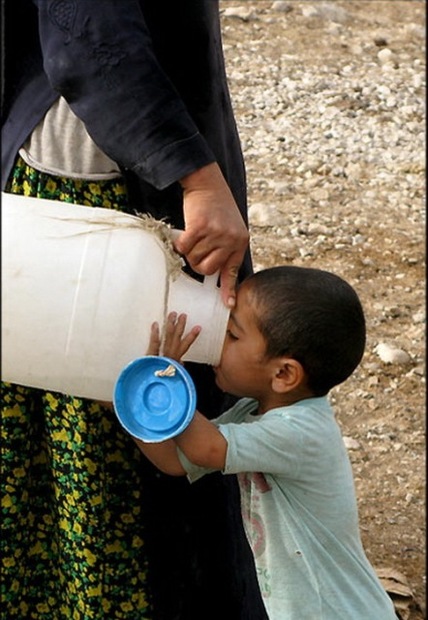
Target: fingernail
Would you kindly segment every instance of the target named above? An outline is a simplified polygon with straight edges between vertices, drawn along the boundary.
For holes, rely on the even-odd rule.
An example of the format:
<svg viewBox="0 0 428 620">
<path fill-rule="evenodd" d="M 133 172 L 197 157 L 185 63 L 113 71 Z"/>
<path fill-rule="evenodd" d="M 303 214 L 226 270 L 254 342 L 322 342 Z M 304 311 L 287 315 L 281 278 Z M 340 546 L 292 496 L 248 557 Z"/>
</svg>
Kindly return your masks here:
<svg viewBox="0 0 428 620">
<path fill-rule="evenodd" d="M 235 305 L 235 298 L 231 296 L 231 297 L 228 298 L 227 303 L 227 307 L 229 308 L 233 308 Z"/>
</svg>

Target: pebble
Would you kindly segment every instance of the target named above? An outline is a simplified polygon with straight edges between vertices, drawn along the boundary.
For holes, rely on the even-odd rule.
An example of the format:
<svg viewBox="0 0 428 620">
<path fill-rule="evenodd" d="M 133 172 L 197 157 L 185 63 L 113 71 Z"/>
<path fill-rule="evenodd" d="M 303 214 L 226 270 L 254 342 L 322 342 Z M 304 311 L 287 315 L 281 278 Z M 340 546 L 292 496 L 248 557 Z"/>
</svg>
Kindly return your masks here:
<svg viewBox="0 0 428 620">
<path fill-rule="evenodd" d="M 388 41 L 386 37 L 381 35 L 377 35 L 376 37 L 375 35 L 374 41 L 375 45 L 379 47 L 384 47 L 388 45 Z"/>
<path fill-rule="evenodd" d="M 248 212 L 248 216 L 250 221 L 252 225 L 259 226 L 268 226 L 272 227 L 281 222 L 281 218 L 279 215 L 275 206 L 262 204 L 254 204 L 249 207 Z"/>
<path fill-rule="evenodd" d="M 411 359 L 408 353 L 402 349 L 393 347 L 385 343 L 380 343 L 375 347 L 375 351 L 381 360 L 385 363 L 392 364 L 396 364 L 403 365 L 409 363 Z"/>
<path fill-rule="evenodd" d="M 281 12 L 287 13 L 293 10 L 293 8 L 289 2 L 286 2 L 282 0 L 276 0 L 272 5 L 272 10 L 276 11 Z"/>
<path fill-rule="evenodd" d="M 353 438 L 348 436 L 344 436 L 343 439 L 345 446 L 348 450 L 357 450 L 361 447 L 359 442 Z"/>
<path fill-rule="evenodd" d="M 389 48 L 385 47 L 378 52 L 377 56 L 379 60 L 382 64 L 390 63 L 393 59 L 394 55 L 392 51 Z"/>
<path fill-rule="evenodd" d="M 222 12 L 223 17 L 233 18 L 237 18 L 247 21 L 254 16 L 252 10 L 245 7 L 226 7 Z"/>
<path fill-rule="evenodd" d="M 348 11 L 332 2 L 319 2 L 315 4 L 304 5 L 301 10 L 303 16 L 309 18 L 317 17 L 322 19 L 340 23 L 345 23 L 349 18 Z"/>
<path fill-rule="evenodd" d="M 329 196 L 329 191 L 323 188 L 318 188 L 314 190 L 313 190 L 311 194 L 311 198 L 314 200 L 320 202 L 318 201 L 328 200 Z"/>
</svg>

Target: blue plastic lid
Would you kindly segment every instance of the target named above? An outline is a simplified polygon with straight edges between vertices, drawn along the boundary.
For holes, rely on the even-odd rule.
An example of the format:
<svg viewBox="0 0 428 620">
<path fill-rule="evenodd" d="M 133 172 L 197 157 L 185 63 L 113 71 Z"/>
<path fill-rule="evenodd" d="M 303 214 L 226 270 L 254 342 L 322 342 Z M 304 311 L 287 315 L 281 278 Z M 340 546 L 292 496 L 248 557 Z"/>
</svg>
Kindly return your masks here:
<svg viewBox="0 0 428 620">
<path fill-rule="evenodd" d="M 113 401 L 116 414 L 122 426 L 133 436 L 147 442 L 159 442 L 174 437 L 183 431 L 193 418 L 196 407 L 196 393 L 193 381 L 188 373 L 181 364 L 169 358 L 161 356 L 145 356 L 130 363 L 123 369 L 117 380 L 114 391 Z"/>
</svg>

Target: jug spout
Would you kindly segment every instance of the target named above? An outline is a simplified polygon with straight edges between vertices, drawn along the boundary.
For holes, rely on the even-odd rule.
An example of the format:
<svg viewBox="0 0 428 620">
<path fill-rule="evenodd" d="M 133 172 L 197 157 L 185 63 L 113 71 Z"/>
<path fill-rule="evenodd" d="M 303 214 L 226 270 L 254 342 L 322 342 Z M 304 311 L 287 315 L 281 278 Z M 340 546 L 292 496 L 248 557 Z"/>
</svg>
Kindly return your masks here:
<svg viewBox="0 0 428 620">
<path fill-rule="evenodd" d="M 187 314 L 187 325 L 190 329 L 195 325 L 200 325 L 202 329 L 198 337 L 183 357 L 183 361 L 190 361 L 212 365 L 218 365 L 220 359 L 230 312 L 221 299 L 220 290 L 217 285 L 218 275 L 206 276 L 202 283 L 182 272 L 174 281 L 170 282 L 168 301 L 168 313 L 174 311 Z"/>
</svg>

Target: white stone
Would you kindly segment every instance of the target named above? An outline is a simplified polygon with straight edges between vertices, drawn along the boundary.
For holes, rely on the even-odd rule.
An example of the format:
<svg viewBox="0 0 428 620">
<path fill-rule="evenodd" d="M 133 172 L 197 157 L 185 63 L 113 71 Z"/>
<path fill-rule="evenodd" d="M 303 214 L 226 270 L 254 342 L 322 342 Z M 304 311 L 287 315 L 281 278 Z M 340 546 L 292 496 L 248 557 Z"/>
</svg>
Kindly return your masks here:
<svg viewBox="0 0 428 620">
<path fill-rule="evenodd" d="M 311 194 L 311 198 L 316 201 L 321 201 L 330 199 L 329 198 L 329 191 L 323 188 L 317 188 L 313 190 Z"/>
<path fill-rule="evenodd" d="M 227 7 L 222 11 L 223 17 L 235 18 L 239 18 L 245 21 L 247 21 L 254 16 L 250 9 L 243 7 Z"/>
<path fill-rule="evenodd" d="M 382 64 L 385 64 L 393 61 L 394 54 L 393 53 L 389 48 L 384 48 L 379 51 L 377 55 L 379 60 Z"/>
<path fill-rule="evenodd" d="M 284 0 L 276 0 L 272 5 L 272 10 L 280 12 L 284 12 L 286 13 L 291 11 L 292 7 L 289 2 L 285 2 Z"/>
<path fill-rule="evenodd" d="M 249 220 L 252 225 L 259 226 L 274 226 L 280 224 L 280 218 L 278 213 L 275 207 L 271 205 L 266 205 L 259 203 L 261 204 L 254 204 L 249 208 L 248 212 Z"/>
<path fill-rule="evenodd" d="M 393 347 L 385 343 L 380 343 L 375 347 L 375 351 L 379 357 L 384 363 L 393 364 L 405 364 L 409 363 L 411 359 L 408 353 L 402 349 Z"/>
<path fill-rule="evenodd" d="M 307 5 L 302 7 L 302 13 L 304 17 L 317 17 L 334 22 L 340 23 L 344 23 L 349 19 L 349 14 L 346 10 L 332 2 L 325 2 L 323 3 L 318 3 L 315 5 Z"/>
<path fill-rule="evenodd" d="M 343 439 L 345 446 L 348 450 L 358 450 L 360 447 L 360 443 L 356 440 L 353 438 L 348 436 L 344 436 Z"/>
</svg>

